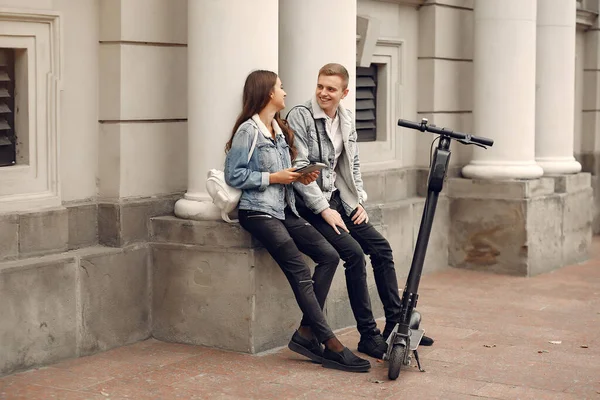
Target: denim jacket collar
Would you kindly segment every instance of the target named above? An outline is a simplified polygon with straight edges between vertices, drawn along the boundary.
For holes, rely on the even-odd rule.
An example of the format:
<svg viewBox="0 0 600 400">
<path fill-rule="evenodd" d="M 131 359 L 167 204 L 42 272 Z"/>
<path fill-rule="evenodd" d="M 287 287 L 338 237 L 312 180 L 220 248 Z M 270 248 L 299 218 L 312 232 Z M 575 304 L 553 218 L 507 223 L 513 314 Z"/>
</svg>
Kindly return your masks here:
<svg viewBox="0 0 600 400">
<path fill-rule="evenodd" d="M 266 138 L 271 139 L 272 139 L 272 135 L 271 134 L 268 130 L 265 124 L 263 123 L 258 114 L 254 114 L 252 117 L 252 121 L 258 126 L 259 130 Z M 283 133 L 276 120 L 274 118 L 272 121 L 272 126 L 276 135 L 280 135 L 283 136 Z"/>
<path fill-rule="evenodd" d="M 349 139 L 350 134 L 352 130 L 352 117 L 344 107 L 339 103 L 337 110 L 337 115 L 340 120 L 340 127 L 342 132 L 343 138 L 345 144 Z M 311 102 L 311 106 L 313 115 L 315 119 L 325 119 L 328 117 L 318 103 L 315 95 L 314 94 L 310 102 Z"/>
</svg>

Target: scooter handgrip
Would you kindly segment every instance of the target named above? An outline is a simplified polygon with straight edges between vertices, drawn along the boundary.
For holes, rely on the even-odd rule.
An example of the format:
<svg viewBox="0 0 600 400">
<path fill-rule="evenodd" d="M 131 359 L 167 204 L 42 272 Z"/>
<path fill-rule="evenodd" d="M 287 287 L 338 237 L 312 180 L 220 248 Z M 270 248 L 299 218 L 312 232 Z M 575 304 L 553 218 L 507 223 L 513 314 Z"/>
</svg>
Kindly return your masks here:
<svg viewBox="0 0 600 400">
<path fill-rule="evenodd" d="M 476 136 L 471 136 L 471 141 L 477 143 L 490 147 L 493 146 L 494 142 L 493 140 L 488 138 Z"/>
<path fill-rule="evenodd" d="M 409 121 L 401 119 L 398 120 L 398 125 L 404 127 L 419 130 L 424 131 L 423 126 L 420 124 L 419 124 Z"/>
</svg>

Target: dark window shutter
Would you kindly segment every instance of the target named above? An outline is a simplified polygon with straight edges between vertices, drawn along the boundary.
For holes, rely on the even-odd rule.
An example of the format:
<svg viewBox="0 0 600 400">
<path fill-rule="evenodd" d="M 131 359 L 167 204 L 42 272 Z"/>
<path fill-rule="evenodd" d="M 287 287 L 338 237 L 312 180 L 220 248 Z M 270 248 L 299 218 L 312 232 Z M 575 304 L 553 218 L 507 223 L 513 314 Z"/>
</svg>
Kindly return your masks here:
<svg viewBox="0 0 600 400">
<path fill-rule="evenodd" d="M 16 160 L 16 139 L 14 127 L 15 108 L 14 107 L 15 82 L 14 69 L 14 49 L 0 48 L 0 167 L 5 166 L 14 165 Z"/>
<path fill-rule="evenodd" d="M 371 67 L 356 67 L 356 111 L 355 116 L 357 133 L 359 142 L 376 141 L 376 116 L 377 80 L 377 65 L 371 63 Z"/>
</svg>

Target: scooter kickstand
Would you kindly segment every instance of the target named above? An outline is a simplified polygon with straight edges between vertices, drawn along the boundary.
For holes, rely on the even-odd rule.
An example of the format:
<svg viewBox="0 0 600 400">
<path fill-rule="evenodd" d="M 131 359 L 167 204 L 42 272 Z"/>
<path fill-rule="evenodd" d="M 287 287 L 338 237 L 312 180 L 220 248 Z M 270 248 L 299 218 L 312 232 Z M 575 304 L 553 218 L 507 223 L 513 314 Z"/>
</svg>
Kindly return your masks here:
<svg viewBox="0 0 600 400">
<path fill-rule="evenodd" d="M 424 372 L 426 371 L 422 369 L 421 366 L 417 350 L 415 350 L 413 351 L 415 358 L 415 359 L 417 363 L 418 368 L 420 372 Z"/>
</svg>

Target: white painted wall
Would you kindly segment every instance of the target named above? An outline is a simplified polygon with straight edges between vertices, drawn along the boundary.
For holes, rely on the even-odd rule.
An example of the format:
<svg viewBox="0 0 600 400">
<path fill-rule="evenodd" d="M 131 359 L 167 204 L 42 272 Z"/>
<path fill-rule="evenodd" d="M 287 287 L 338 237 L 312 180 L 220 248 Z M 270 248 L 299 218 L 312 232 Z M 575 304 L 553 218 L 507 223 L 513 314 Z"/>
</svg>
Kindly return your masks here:
<svg viewBox="0 0 600 400">
<path fill-rule="evenodd" d="M 425 118 L 437 126 L 472 134 L 473 132 L 473 1 L 456 0 L 452 1 L 447 0 L 428 3 L 419 10 L 418 109 L 418 119 Z M 425 133 L 418 136 L 416 156 L 418 166 L 427 166 L 429 162 L 429 155 L 431 143 L 435 136 Z M 452 143 L 451 165 L 464 165 L 470 161 L 473 148 Z"/>
<path fill-rule="evenodd" d="M 96 180 L 98 167 L 98 41 L 99 26 L 98 22 L 99 0 L 52 0 L 53 8 L 62 14 L 64 31 L 63 41 L 64 49 L 63 90 L 60 129 L 59 133 L 60 145 L 60 171 L 62 195 L 62 202 L 94 198 L 97 192 Z"/>
<path fill-rule="evenodd" d="M 99 132 L 99 171 L 98 194 L 101 199 L 113 199 L 146 196 L 185 191 L 188 174 L 187 137 L 187 103 L 187 0 L 100 0 L 99 90 L 99 118 L 101 122 Z"/>
<path fill-rule="evenodd" d="M 388 118 L 388 132 L 384 141 L 360 143 L 361 160 L 364 171 L 413 166 L 416 162 L 416 140 L 418 134 L 398 127 L 396 122 L 399 118 L 415 120 L 417 116 L 417 60 L 419 36 L 418 31 L 418 12 L 416 7 L 372 0 L 359 0 L 357 4 L 357 14 L 375 19 L 380 22 L 379 44 L 376 49 L 377 57 L 372 60 L 378 63 L 389 61 L 392 71 L 387 88 L 390 92 L 388 98 L 391 103 L 387 105 L 390 114 Z M 385 45 L 380 42 L 400 43 L 396 45 Z"/>
</svg>

